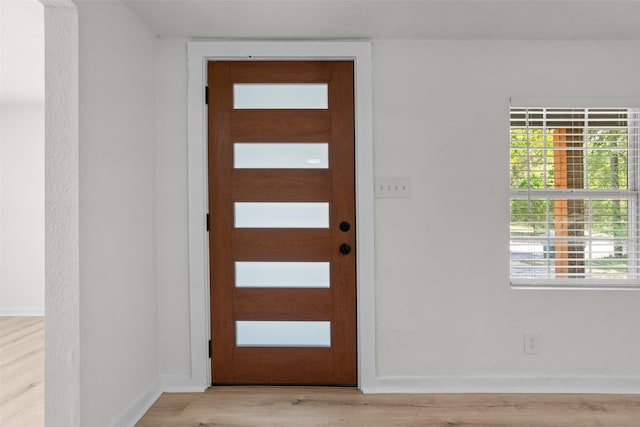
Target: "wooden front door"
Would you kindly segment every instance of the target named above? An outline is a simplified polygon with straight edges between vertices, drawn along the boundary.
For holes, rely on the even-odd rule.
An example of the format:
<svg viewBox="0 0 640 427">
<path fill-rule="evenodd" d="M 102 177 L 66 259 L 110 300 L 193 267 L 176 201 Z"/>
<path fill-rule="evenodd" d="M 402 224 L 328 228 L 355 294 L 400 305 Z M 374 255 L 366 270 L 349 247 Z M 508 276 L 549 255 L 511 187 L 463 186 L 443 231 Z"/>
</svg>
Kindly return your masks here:
<svg viewBox="0 0 640 427">
<path fill-rule="evenodd" d="M 212 380 L 214 384 L 304 384 L 355 385 L 357 381 L 355 253 L 354 112 L 353 63 L 348 61 L 215 61 L 208 64 L 209 183 L 212 359 Z"/>
</svg>

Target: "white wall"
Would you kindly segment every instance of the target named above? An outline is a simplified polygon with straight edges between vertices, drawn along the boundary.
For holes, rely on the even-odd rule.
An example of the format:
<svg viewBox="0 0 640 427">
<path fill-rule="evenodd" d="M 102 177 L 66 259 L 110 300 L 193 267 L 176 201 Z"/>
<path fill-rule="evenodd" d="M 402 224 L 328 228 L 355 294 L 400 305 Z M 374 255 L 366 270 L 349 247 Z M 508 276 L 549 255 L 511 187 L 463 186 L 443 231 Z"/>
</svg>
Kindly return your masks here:
<svg viewBox="0 0 640 427">
<path fill-rule="evenodd" d="M 158 388 L 156 251 L 156 38 L 132 13 L 118 2 L 78 2 L 80 54 L 80 155 L 80 337 L 81 425 L 100 427 L 114 422 L 120 426 L 130 415 L 131 406 L 146 395 L 152 396 Z"/>
<path fill-rule="evenodd" d="M 1 132 L 1 162 L 0 169 L 2 176 L 0 226 L 1 231 L 0 306 L 0 315 L 44 315 L 44 109 L 43 105 L 3 106 L 0 110 L 2 123 Z"/>
<path fill-rule="evenodd" d="M 158 49 L 158 111 L 157 166 L 158 170 L 157 195 L 158 312 L 163 314 L 158 317 L 159 362 L 161 372 L 166 375 L 186 376 L 190 374 L 190 351 L 189 315 L 185 316 L 189 308 L 188 277 L 187 188 L 187 153 L 186 149 L 187 127 L 187 97 L 186 92 L 187 84 L 186 49 L 184 41 L 167 39 L 160 41 Z"/>
<path fill-rule="evenodd" d="M 0 4 L 0 220 L 0 315 L 44 315 L 44 310 L 44 53 L 44 17 L 42 5 L 37 0 L 21 1 L 2 0 Z"/>
<path fill-rule="evenodd" d="M 640 318 L 640 293 L 633 291 L 550 291 L 510 290 L 509 283 L 508 210 L 508 109 L 510 96 L 639 96 L 640 42 L 495 42 L 376 40 L 374 44 L 374 133 L 376 177 L 410 177 L 412 198 L 376 200 L 377 362 L 380 390 L 419 389 L 425 378 L 444 378 L 619 377 L 636 379 L 640 376 L 640 341 L 634 338 Z M 159 252 L 163 257 L 162 276 L 171 277 L 159 286 L 160 355 L 163 373 L 190 373 L 185 338 L 188 334 L 188 277 L 185 266 L 186 258 L 187 214 L 185 208 L 186 110 L 184 106 L 185 41 L 161 39 L 158 97 L 161 122 L 158 147 L 159 179 L 158 194 L 162 207 L 171 207 L 158 222 Z M 523 355 L 523 332 L 541 332 L 543 353 L 537 356 Z"/>
<path fill-rule="evenodd" d="M 640 316 L 640 293 L 619 291 L 526 291 L 509 289 L 508 206 L 508 100 L 513 95 L 550 96 L 640 96 L 638 75 L 640 42 L 425 42 L 381 41 L 374 43 L 374 130 L 376 150 L 376 176 L 410 176 L 413 198 L 404 200 L 378 200 L 376 212 L 378 376 L 600 376 L 640 376 L 640 341 L 633 339 Z M 523 333 L 529 330 L 541 332 L 543 350 L 540 356 L 523 355 Z"/>
</svg>

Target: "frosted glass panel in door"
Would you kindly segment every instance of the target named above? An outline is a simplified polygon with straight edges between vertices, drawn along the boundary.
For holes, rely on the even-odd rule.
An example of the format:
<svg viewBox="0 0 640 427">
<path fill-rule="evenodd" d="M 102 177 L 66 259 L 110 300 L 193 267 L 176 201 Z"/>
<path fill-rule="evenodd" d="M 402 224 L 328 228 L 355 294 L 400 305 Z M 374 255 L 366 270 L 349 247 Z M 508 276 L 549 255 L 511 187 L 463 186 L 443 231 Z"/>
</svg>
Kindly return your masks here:
<svg viewBox="0 0 640 427">
<path fill-rule="evenodd" d="M 236 342 L 237 346 L 257 346 L 280 347 L 329 347 L 331 344 L 331 327 L 329 321 L 236 321 Z"/>
<path fill-rule="evenodd" d="M 329 203 L 324 202 L 235 202 L 235 228 L 329 228 Z"/>
<path fill-rule="evenodd" d="M 328 143 L 234 143 L 234 168 L 249 168 L 264 169 L 268 168 L 279 169 L 328 169 Z"/>
<path fill-rule="evenodd" d="M 282 288 L 330 288 L 330 262 L 235 262 L 235 279 L 236 287 Z"/>
<path fill-rule="evenodd" d="M 243 83 L 233 85 L 233 109 L 328 109 L 328 83 L 298 84 L 249 84 Z"/>
</svg>

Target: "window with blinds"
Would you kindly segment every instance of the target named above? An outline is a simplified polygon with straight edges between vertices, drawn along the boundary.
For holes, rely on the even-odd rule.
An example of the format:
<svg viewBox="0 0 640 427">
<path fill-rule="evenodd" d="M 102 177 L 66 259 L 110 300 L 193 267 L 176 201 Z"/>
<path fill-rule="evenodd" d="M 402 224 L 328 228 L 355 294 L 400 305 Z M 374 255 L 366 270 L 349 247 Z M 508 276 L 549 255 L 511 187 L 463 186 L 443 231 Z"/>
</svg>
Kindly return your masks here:
<svg viewBox="0 0 640 427">
<path fill-rule="evenodd" d="M 512 285 L 555 286 L 640 286 L 640 263 L 638 219 L 638 189 L 639 169 L 638 148 L 640 141 L 640 109 L 611 109 L 512 108 L 510 114 L 510 272 Z"/>
</svg>

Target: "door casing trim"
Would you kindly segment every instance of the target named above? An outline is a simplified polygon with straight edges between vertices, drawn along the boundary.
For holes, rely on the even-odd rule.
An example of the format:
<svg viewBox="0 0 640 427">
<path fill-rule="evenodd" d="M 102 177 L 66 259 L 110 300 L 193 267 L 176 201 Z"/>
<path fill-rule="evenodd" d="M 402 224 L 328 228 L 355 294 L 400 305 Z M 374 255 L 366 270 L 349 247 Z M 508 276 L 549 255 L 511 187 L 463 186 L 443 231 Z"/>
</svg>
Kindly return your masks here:
<svg viewBox="0 0 640 427">
<path fill-rule="evenodd" d="M 188 202 L 189 234 L 189 268 L 191 363 L 191 382 L 194 387 L 206 389 L 211 383 L 211 375 L 207 344 L 210 338 L 209 273 L 209 253 L 206 217 L 208 202 L 207 167 L 207 125 L 205 100 L 206 72 L 206 62 L 215 60 L 354 60 L 355 79 L 356 208 L 357 265 L 358 375 L 358 387 L 364 392 L 375 390 L 376 372 L 375 315 L 374 222 L 374 187 L 372 115 L 372 58 L 370 41 L 295 42 L 279 42 L 258 41 L 254 42 L 189 42 L 187 46 L 188 78 Z"/>
</svg>

